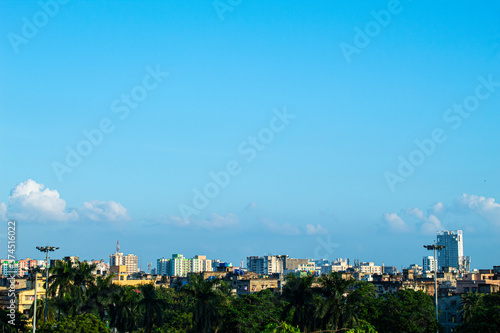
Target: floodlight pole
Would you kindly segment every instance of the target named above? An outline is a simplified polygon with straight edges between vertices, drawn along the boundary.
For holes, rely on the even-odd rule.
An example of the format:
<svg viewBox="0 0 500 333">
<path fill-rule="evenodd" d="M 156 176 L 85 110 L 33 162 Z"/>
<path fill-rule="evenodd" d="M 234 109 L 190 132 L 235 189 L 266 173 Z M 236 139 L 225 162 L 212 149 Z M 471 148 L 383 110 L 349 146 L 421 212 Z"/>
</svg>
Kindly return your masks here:
<svg viewBox="0 0 500 333">
<path fill-rule="evenodd" d="M 434 245 L 425 245 L 423 246 L 429 250 L 433 250 L 434 252 L 434 264 L 435 268 L 434 273 L 435 296 L 435 303 L 436 321 L 439 322 L 438 315 L 438 300 L 437 279 L 437 267 L 436 254 L 436 250 L 441 250 L 445 248 L 445 247 L 446 246 L 442 245 L 432 244 Z M 439 332 L 439 330 L 436 331 Z"/>
<path fill-rule="evenodd" d="M 48 304 L 48 300 L 47 296 L 49 285 L 49 267 L 48 269 L 49 263 L 49 252 L 52 251 L 59 249 L 59 247 L 47 246 L 45 247 L 36 247 L 39 251 L 47 253 L 46 254 L 46 278 L 45 299 L 45 304 L 44 323 L 48 322 L 47 321 L 48 313 L 48 307 L 47 309 Z"/>
<path fill-rule="evenodd" d="M 284 266 L 283 259 L 285 259 L 289 256 L 287 255 L 279 255 L 275 256 L 281 261 L 281 266 L 280 281 L 280 294 L 282 294 L 283 290 L 283 285 L 284 277 L 283 279 L 284 270 Z"/>
<path fill-rule="evenodd" d="M 35 333 L 36 331 L 36 323 L 37 305 L 37 279 L 38 269 L 36 268 L 32 268 L 31 270 L 31 274 L 35 273 L 35 278 L 34 297 L 34 305 L 33 324 L 33 328 L 32 332 Z"/>
</svg>

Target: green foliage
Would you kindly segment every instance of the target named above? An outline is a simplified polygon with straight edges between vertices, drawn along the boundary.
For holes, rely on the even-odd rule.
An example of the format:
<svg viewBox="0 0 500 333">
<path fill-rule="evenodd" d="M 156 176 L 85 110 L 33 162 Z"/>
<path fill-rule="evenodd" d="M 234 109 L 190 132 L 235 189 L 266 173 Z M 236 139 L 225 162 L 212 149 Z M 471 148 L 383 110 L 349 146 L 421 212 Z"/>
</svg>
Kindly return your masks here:
<svg viewBox="0 0 500 333">
<path fill-rule="evenodd" d="M 41 333 L 109 333 L 111 332 L 101 320 L 96 316 L 89 314 L 82 314 L 75 317 L 67 317 L 60 321 L 56 323 L 48 323 L 41 328 L 38 332 Z"/>
<path fill-rule="evenodd" d="M 355 327 L 347 331 L 347 333 L 378 333 L 373 325 L 364 320 L 359 320 Z"/>
<path fill-rule="evenodd" d="M 55 299 L 49 298 L 47 300 L 47 319 L 50 323 L 51 322 L 55 321 L 57 309 L 58 309 L 56 305 Z M 43 298 L 37 300 L 37 327 L 39 327 L 44 320 L 45 314 L 45 299 Z M 34 308 L 35 302 L 33 302 L 30 308 L 29 313 L 29 317 L 32 318 L 34 313 Z"/>
<path fill-rule="evenodd" d="M 319 316 L 321 320 L 320 324 L 322 329 L 335 330 L 351 327 L 356 323 L 355 306 L 352 302 L 353 298 L 348 297 L 348 293 L 356 284 L 354 279 L 344 280 L 341 273 L 332 272 L 330 275 L 324 275 L 319 278 L 321 285 L 319 292 L 322 298 L 319 307 Z"/>
<path fill-rule="evenodd" d="M 436 332 L 439 326 L 435 318 L 435 309 L 432 297 L 421 291 L 405 290 L 399 290 L 397 293 L 389 294 L 373 299 L 371 304 L 368 304 L 368 308 L 369 315 L 363 319 L 374 325 L 377 331 L 381 333 L 391 332 L 426 333 Z M 374 307 L 379 310 L 373 311 Z"/>
<path fill-rule="evenodd" d="M 166 304 L 164 311 L 164 322 L 162 328 L 162 332 L 188 332 L 193 330 L 193 316 L 191 310 L 194 305 L 194 299 L 182 292 L 178 292 L 169 288 L 159 288 L 157 291 L 159 297 L 165 300 Z"/>
<path fill-rule="evenodd" d="M 478 332 L 483 333 L 498 332 L 500 328 L 500 293 L 488 294 L 467 293 L 469 294 L 462 296 L 462 324 L 459 330 L 461 332 Z"/>
<path fill-rule="evenodd" d="M 265 333 L 301 333 L 300 329 L 297 327 L 293 327 L 292 325 L 288 324 L 285 322 L 281 322 L 277 323 L 272 323 L 268 324 L 262 332 Z"/>
<path fill-rule="evenodd" d="M 27 326 L 27 318 L 22 314 L 16 311 L 11 315 L 10 310 L 6 309 L 0 309 L 0 326 L 1 332 L 9 333 L 26 332 L 30 331 Z"/>
<path fill-rule="evenodd" d="M 295 332 L 338 332 L 361 333 L 412 332 L 419 333 L 434 332 L 440 327 L 435 318 L 435 311 L 433 299 L 421 291 L 401 290 L 396 293 L 377 297 L 374 286 L 369 283 L 343 279 L 341 274 L 335 273 L 317 278 L 310 276 L 300 277 L 288 276 L 282 294 L 267 290 L 239 297 L 231 295 L 229 283 L 221 280 L 203 281 L 201 275 L 192 275 L 188 284 L 178 290 L 163 288 L 148 284 L 137 287 L 113 285 L 111 276 L 94 278 L 91 274 L 91 265 L 80 263 L 74 266 L 64 263 L 57 263 L 52 269 L 49 304 L 49 323 L 39 328 L 39 333 L 58 332 L 98 332 L 109 332 L 104 323 L 121 333 L 181 332 L 212 333 Z M 463 304 L 461 332 L 497 332 L 500 325 L 500 293 L 490 295 L 470 294 L 463 296 Z M 37 310 L 38 323 L 43 322 L 44 301 L 39 300 Z M 12 326 L 5 325 L 5 311 L 0 312 L 3 332 L 14 332 Z M 19 332 L 26 330 L 24 318 L 19 313 Z"/>
<path fill-rule="evenodd" d="M 191 275 L 189 284 L 182 288 L 182 292 L 194 299 L 194 303 L 191 310 L 193 317 L 195 332 L 202 333 L 208 333 L 214 330 L 218 330 L 222 324 L 223 310 L 227 305 L 229 301 L 229 290 L 226 282 L 220 280 L 204 281 L 200 275 Z"/>
<path fill-rule="evenodd" d="M 137 306 L 140 296 L 135 287 L 127 286 L 117 288 L 117 292 L 112 295 L 111 301 L 109 308 L 110 326 L 116 328 L 120 332 L 132 331 L 136 328 L 136 324 L 139 320 L 137 313 Z"/>
<path fill-rule="evenodd" d="M 319 301 L 315 292 L 312 288 L 312 284 L 314 280 L 314 276 L 307 276 L 302 278 L 291 275 L 287 275 L 286 284 L 284 288 L 282 297 L 287 303 L 284 310 L 282 318 L 284 320 L 291 316 L 291 324 L 294 326 L 298 326 L 303 332 L 314 327 L 316 317 L 316 305 Z"/>
<path fill-rule="evenodd" d="M 154 285 L 150 284 L 146 284 L 139 287 L 139 291 L 141 294 L 141 298 L 138 303 L 138 306 L 141 312 L 142 318 L 142 327 L 144 327 L 146 333 L 151 333 L 154 326 L 161 327 L 163 320 L 163 308 L 167 305 L 166 300 L 159 298 L 156 289 Z"/>
<path fill-rule="evenodd" d="M 58 321 L 62 316 L 74 316 L 82 312 L 81 307 L 83 306 L 88 295 L 88 290 L 95 285 L 95 276 L 91 273 L 95 266 L 94 264 L 90 265 L 86 262 L 79 262 L 75 263 L 56 261 L 55 265 L 50 268 L 51 275 L 49 279 L 50 286 L 48 290 L 49 295 L 56 298 L 55 302 L 58 308 Z"/>
<path fill-rule="evenodd" d="M 246 295 L 233 299 L 229 306 L 225 310 L 224 320 L 222 330 L 224 332 L 231 333 L 260 332 L 264 330 L 267 325 L 277 321 L 281 314 L 283 306 L 278 295 L 269 290 L 264 290 L 257 293 Z"/>
</svg>

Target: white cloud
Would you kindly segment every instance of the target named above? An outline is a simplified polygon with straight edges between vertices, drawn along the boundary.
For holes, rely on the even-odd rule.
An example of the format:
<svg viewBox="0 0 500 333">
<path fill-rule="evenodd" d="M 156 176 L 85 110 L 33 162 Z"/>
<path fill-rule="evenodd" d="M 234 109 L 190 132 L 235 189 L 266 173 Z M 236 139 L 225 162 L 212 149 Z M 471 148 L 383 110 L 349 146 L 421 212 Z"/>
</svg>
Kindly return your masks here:
<svg viewBox="0 0 500 333">
<path fill-rule="evenodd" d="M 61 198 L 58 190 L 51 190 L 31 179 L 20 183 L 12 189 L 7 205 L 0 203 L 0 218 L 5 217 L 32 222 L 65 222 L 83 220 L 104 221 L 110 221 L 125 220 L 129 218 L 126 210 L 121 204 L 114 201 L 96 201 L 96 200 L 85 202 L 81 208 L 75 209 L 67 209 L 65 200 Z"/>
<path fill-rule="evenodd" d="M 490 222 L 496 225 L 500 226 L 500 204 L 496 202 L 494 198 L 487 198 L 483 196 L 472 195 L 464 193 L 462 196 L 455 200 L 454 205 L 457 213 L 464 212 L 470 212 L 476 214 Z"/>
<path fill-rule="evenodd" d="M 405 211 L 406 214 L 412 216 L 419 218 L 417 219 L 422 219 L 424 218 L 424 214 L 423 211 L 417 208 L 408 207 Z"/>
<path fill-rule="evenodd" d="M 440 220 L 436 215 L 432 214 L 425 216 L 423 211 L 415 207 L 410 207 L 405 210 L 406 215 L 415 217 L 419 220 L 423 222 L 420 228 L 421 232 L 426 235 L 435 234 L 437 231 L 444 230 Z M 436 207 L 436 205 L 433 206 Z"/>
<path fill-rule="evenodd" d="M 311 224 L 307 224 L 306 227 L 306 232 L 308 235 L 321 234 L 326 234 L 329 232 L 319 224 L 316 225 L 318 226 L 315 226 Z"/>
<path fill-rule="evenodd" d="M 441 223 L 441 222 L 435 215 L 431 215 L 427 218 L 424 218 L 424 223 L 421 227 L 421 231 L 423 234 L 430 235 L 434 234 L 438 231 L 440 231 L 444 230 L 444 228 Z"/>
<path fill-rule="evenodd" d="M 79 219 L 76 210 L 66 211 L 66 201 L 61 198 L 57 190 L 51 190 L 42 184 L 39 184 L 29 178 L 28 180 L 17 185 L 11 192 L 9 199 L 8 216 L 14 218 L 27 221 L 66 221 Z"/>
<path fill-rule="evenodd" d="M 268 230 L 274 233 L 282 235 L 291 236 L 299 235 L 300 233 L 298 227 L 294 226 L 290 225 L 292 224 L 286 223 L 280 224 L 269 219 L 261 219 L 261 220 L 264 224 Z"/>
<path fill-rule="evenodd" d="M 445 212 L 446 214 L 446 209 L 445 205 L 441 202 L 436 202 L 438 203 L 434 204 L 431 210 L 432 214 L 436 215 L 437 216 L 444 216 Z"/>
<path fill-rule="evenodd" d="M 385 213 L 383 217 L 389 228 L 396 232 L 405 233 L 403 232 L 408 232 L 410 231 L 410 227 L 405 223 L 401 217 L 400 217 L 395 213 Z"/>
<path fill-rule="evenodd" d="M 496 226 L 500 226 L 500 203 L 496 202 L 494 198 L 489 198 L 481 196 L 464 193 L 458 198 L 454 200 L 452 204 L 448 206 L 441 202 L 436 202 L 427 212 L 427 216 L 420 208 L 410 207 L 404 211 L 405 216 L 417 218 L 418 222 L 416 224 L 422 234 L 430 235 L 434 234 L 438 231 L 446 230 L 441 221 L 452 214 L 456 220 L 453 224 L 456 228 L 457 222 L 462 220 L 466 217 L 468 222 L 460 224 L 462 228 L 473 232 L 477 227 L 477 223 L 472 224 L 470 214 L 474 215 Z M 390 227 L 396 231 L 403 231 L 407 230 L 408 224 L 403 221 L 400 217 L 395 214 L 385 214 L 384 218 Z"/>
<path fill-rule="evenodd" d="M 114 201 L 102 201 L 92 200 L 94 201 L 84 202 L 83 206 L 78 210 L 82 219 L 86 218 L 90 219 L 94 221 L 119 221 L 128 220 L 129 218 L 127 211 L 127 209 L 120 204 Z"/>
</svg>

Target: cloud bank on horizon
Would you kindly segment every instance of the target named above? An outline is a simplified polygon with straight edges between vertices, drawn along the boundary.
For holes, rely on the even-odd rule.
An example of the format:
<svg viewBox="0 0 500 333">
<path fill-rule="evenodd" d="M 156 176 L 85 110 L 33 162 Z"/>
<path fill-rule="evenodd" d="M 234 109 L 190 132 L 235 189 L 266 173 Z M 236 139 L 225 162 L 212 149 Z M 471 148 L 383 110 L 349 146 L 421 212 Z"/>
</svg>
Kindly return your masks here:
<svg viewBox="0 0 500 333">
<path fill-rule="evenodd" d="M 66 202 L 55 189 L 50 189 L 31 179 L 20 183 L 13 188 L 8 199 L 8 203 L 0 202 L 0 216 L 1 220 L 14 219 L 30 222 L 76 222 L 81 221 L 108 222 L 130 221 L 131 218 L 126 208 L 116 201 L 108 201 L 90 200 L 85 202 L 78 208 L 67 207 Z M 425 211 L 416 207 L 409 207 L 398 213 L 394 212 L 383 214 L 383 227 L 397 233 L 412 233 L 417 232 L 423 235 L 431 235 L 441 230 L 458 229 L 456 223 L 443 222 L 448 218 L 478 218 L 493 227 L 500 227 L 500 204 L 493 198 L 464 193 L 447 205 L 442 202 L 438 202 Z M 163 224 L 179 228 L 188 228 L 212 231 L 224 228 L 235 228 L 242 227 L 242 221 L 248 213 L 258 211 L 258 205 L 253 202 L 246 206 L 241 214 L 229 213 L 224 214 L 212 213 L 205 218 L 199 218 L 186 220 L 179 216 L 169 215 L 165 217 L 153 217 L 141 219 L 147 223 Z M 280 222 L 266 216 L 260 216 L 255 219 L 259 226 L 271 233 L 282 236 L 313 235 L 327 234 L 330 232 L 320 224 L 307 223 L 303 226 L 292 224 L 288 222 Z M 462 225 L 470 232 L 476 231 L 475 225 Z"/>
<path fill-rule="evenodd" d="M 0 216 L 1 220 L 14 219 L 29 222 L 80 222 L 84 221 L 105 222 L 118 222 L 131 221 L 132 219 L 127 210 L 123 205 L 115 201 L 108 201 L 90 200 L 85 202 L 78 208 L 67 207 L 66 202 L 57 190 L 49 188 L 31 179 L 20 183 L 13 188 L 8 199 L 8 203 L 0 202 Z M 214 212 L 205 217 L 185 219 L 179 216 L 171 215 L 164 217 L 150 217 L 140 219 L 148 224 L 161 224 L 179 228 L 188 228 L 212 231 L 224 228 L 234 228 L 241 227 L 242 216 L 234 213 L 219 214 Z M 271 218 L 260 216 L 256 218 L 259 227 L 263 227 L 269 232 L 277 235 L 286 236 L 329 234 L 328 230 L 320 224 L 315 225 L 310 223 L 300 226 L 294 225 L 288 222 L 278 222 Z M 245 214 L 258 211 L 258 205 L 253 202 L 246 206 L 241 214 L 245 218 Z"/>
</svg>

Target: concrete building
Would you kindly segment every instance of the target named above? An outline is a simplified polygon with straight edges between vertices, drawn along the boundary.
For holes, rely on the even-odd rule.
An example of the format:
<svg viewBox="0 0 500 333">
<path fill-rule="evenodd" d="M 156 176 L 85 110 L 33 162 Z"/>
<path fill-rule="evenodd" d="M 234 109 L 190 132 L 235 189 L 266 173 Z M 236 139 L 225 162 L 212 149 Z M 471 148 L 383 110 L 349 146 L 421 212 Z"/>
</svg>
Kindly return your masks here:
<svg viewBox="0 0 500 333">
<path fill-rule="evenodd" d="M 163 258 L 157 259 L 157 274 L 164 276 L 171 276 L 184 277 L 191 273 L 198 273 L 208 271 L 213 271 L 213 260 L 207 260 L 205 255 L 197 255 L 193 258 L 190 259 L 186 258 L 181 254 L 173 254 L 171 259 L 167 259 Z"/>
<path fill-rule="evenodd" d="M 352 264 L 351 266 L 348 259 L 338 258 L 332 262 L 332 271 L 343 272 L 347 271 L 348 268 L 352 268 Z"/>
<path fill-rule="evenodd" d="M 250 271 L 258 273 L 256 274 L 267 275 L 283 272 L 284 260 L 275 255 L 270 255 L 268 256 L 259 257 L 257 256 L 251 256 L 247 257 L 247 270 Z M 290 267 L 294 265 L 299 265 L 299 262 L 296 262 L 291 259 L 287 258 L 287 260 L 291 260 L 289 262 Z M 300 260 L 299 258 L 295 260 Z"/>
<path fill-rule="evenodd" d="M 268 275 L 276 273 L 282 273 L 283 271 L 283 260 L 274 255 L 270 255 L 272 256 L 264 256 L 264 275 Z"/>
<path fill-rule="evenodd" d="M 383 264 L 382 269 L 382 274 L 386 274 L 393 275 L 400 273 L 399 272 L 396 266 L 387 266 Z"/>
<path fill-rule="evenodd" d="M 431 279 L 418 279 L 414 280 L 410 280 L 402 281 L 398 280 L 382 281 L 379 280 L 371 282 L 376 288 L 376 290 L 379 296 L 388 293 L 394 293 L 401 289 L 410 289 L 416 291 L 422 291 L 430 296 L 434 294 L 434 281 Z"/>
<path fill-rule="evenodd" d="M 486 269 L 482 269 L 475 273 L 469 273 L 463 274 L 462 280 L 456 280 L 457 286 L 456 290 L 458 294 L 460 294 L 471 292 L 488 293 L 492 293 L 500 291 L 500 281 L 499 277 L 494 270 Z"/>
<path fill-rule="evenodd" d="M 109 264 L 105 263 L 104 260 L 92 260 L 91 259 L 90 264 L 95 264 L 96 266 L 93 272 L 91 273 L 98 275 L 106 275 L 109 271 Z"/>
<path fill-rule="evenodd" d="M 138 259 L 136 255 L 131 254 L 125 255 L 120 252 L 119 240 L 116 247 L 116 251 L 114 254 L 110 255 L 110 266 L 118 266 L 125 265 L 127 269 L 127 274 L 131 274 L 135 273 L 139 271 L 138 266 Z"/>
<path fill-rule="evenodd" d="M 378 266 L 374 265 L 374 262 L 361 262 L 359 268 L 360 268 L 360 272 L 366 274 L 382 274 L 382 266 Z"/>
<path fill-rule="evenodd" d="M 314 266 L 323 266 L 320 264 L 318 265 L 317 262 L 323 262 L 323 260 L 313 261 L 312 261 L 308 259 L 285 258 L 283 264 L 283 269 L 286 270 L 292 270 L 299 269 L 299 266 L 303 266 L 302 267 L 310 265 L 310 263 L 314 262 Z M 328 264 L 328 261 L 326 261 L 326 264 Z"/>
<path fill-rule="evenodd" d="M 199 266 L 200 272 L 211 271 L 213 270 L 212 264 L 212 260 L 207 259 L 205 255 L 195 255 L 193 259 L 198 259 L 199 261 Z"/>
<path fill-rule="evenodd" d="M 423 259 L 423 272 L 428 273 L 437 271 L 437 262 L 434 258 L 433 256 L 424 256 Z"/>
<path fill-rule="evenodd" d="M 2 261 L 1 270 L 1 274 L 4 276 L 8 276 L 12 274 L 15 274 L 13 275 L 18 276 L 19 274 L 19 262 L 12 260 L 4 260 Z"/>
<path fill-rule="evenodd" d="M 260 274 L 264 274 L 264 259 L 263 257 L 255 256 L 251 256 L 247 257 L 247 271 L 256 272 L 254 273 Z"/>
<path fill-rule="evenodd" d="M 441 231 L 437 232 L 437 244 L 445 246 L 445 248 L 437 251 L 438 263 L 438 269 L 442 269 L 444 267 L 452 267 L 457 269 L 461 269 L 464 261 L 463 248 L 463 230 L 455 230 L 453 231 Z"/>
<path fill-rule="evenodd" d="M 412 269 L 415 275 L 422 275 L 423 273 L 423 267 L 417 264 L 411 264 L 409 267 L 409 269 Z"/>
<path fill-rule="evenodd" d="M 235 281 L 235 287 L 237 295 L 245 295 L 258 292 L 265 289 L 279 289 L 279 283 L 278 279 L 260 278 L 256 279 L 240 279 Z"/>
</svg>

